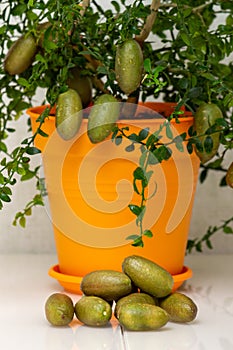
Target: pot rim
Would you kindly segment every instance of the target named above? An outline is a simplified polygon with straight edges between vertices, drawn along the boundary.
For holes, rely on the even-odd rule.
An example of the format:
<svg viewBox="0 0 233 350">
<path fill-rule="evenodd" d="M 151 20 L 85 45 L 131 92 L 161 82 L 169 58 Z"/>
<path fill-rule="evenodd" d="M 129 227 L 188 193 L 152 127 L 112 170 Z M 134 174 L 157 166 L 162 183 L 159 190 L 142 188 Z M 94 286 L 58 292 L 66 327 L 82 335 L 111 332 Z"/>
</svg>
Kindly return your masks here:
<svg viewBox="0 0 233 350">
<path fill-rule="evenodd" d="M 130 119 L 124 118 L 119 118 L 118 122 L 126 124 L 126 123 L 139 122 L 143 124 L 147 124 L 149 120 L 150 121 L 157 121 L 163 119 L 161 118 L 145 118 L 143 119 L 139 117 L 134 118 Z M 26 111 L 27 114 L 35 117 L 41 114 L 46 107 L 50 107 L 49 103 L 44 105 L 40 105 L 28 108 Z M 188 111 L 184 109 L 186 108 L 181 108 L 182 111 L 184 111 L 184 115 L 182 115 L 178 118 L 180 122 L 184 122 L 193 121 L 194 117 L 191 111 Z M 155 104 L 160 105 L 165 104 L 171 107 L 176 105 L 176 103 L 168 102 L 141 102 L 137 105 L 151 109 L 151 108 L 146 106 L 157 105 Z M 49 117 L 54 118 L 55 116 L 55 109 L 54 112 L 49 115 Z M 93 106 L 90 106 L 84 109 L 87 112 Z M 176 123 L 176 119 L 174 118 L 169 122 L 174 123 Z M 88 118 L 83 117 L 83 122 L 87 122 Z M 156 112 L 156 109 L 152 111 Z M 160 112 L 157 113 L 160 114 Z M 167 117 L 162 117 L 165 118 Z"/>
</svg>

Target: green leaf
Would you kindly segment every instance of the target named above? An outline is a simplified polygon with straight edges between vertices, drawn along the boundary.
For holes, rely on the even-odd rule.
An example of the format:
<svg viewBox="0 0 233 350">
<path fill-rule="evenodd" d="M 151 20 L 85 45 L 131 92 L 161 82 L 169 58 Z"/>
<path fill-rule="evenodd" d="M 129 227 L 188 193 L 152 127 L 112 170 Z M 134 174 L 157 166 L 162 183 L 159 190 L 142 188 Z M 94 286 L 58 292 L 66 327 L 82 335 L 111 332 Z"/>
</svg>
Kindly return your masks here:
<svg viewBox="0 0 233 350">
<path fill-rule="evenodd" d="M 130 152 L 134 151 L 135 147 L 133 143 L 131 144 L 125 148 L 126 152 Z"/>
<path fill-rule="evenodd" d="M 144 244 L 141 236 L 140 236 L 134 240 L 132 244 L 132 246 L 139 247 L 144 247 Z"/>
<path fill-rule="evenodd" d="M 27 147 L 26 149 L 26 153 L 30 155 L 34 155 L 42 152 L 37 148 L 33 146 L 30 147 Z"/>
<path fill-rule="evenodd" d="M 192 45 L 189 35 L 185 32 L 181 30 L 180 33 L 180 35 L 183 41 L 187 46 L 191 46 Z"/>
<path fill-rule="evenodd" d="M 233 234 L 233 229 L 229 226 L 224 226 L 223 231 L 225 232 L 223 233 L 229 234 Z"/>
<path fill-rule="evenodd" d="M 173 135 L 170 125 L 170 123 L 166 123 L 166 135 L 169 139 L 173 139 Z"/>
<path fill-rule="evenodd" d="M 211 136 L 207 136 L 204 141 L 204 148 L 207 153 L 210 153 L 212 151 L 213 147 L 213 140 Z"/>
<path fill-rule="evenodd" d="M 47 137 L 50 136 L 43 131 L 44 130 L 39 129 L 37 131 L 39 135 L 44 136 L 42 137 Z"/>
<path fill-rule="evenodd" d="M 151 66 L 151 62 L 149 58 L 146 58 L 144 61 L 144 68 L 147 73 L 151 72 L 152 70 Z"/>
<path fill-rule="evenodd" d="M 120 7 L 118 2 L 116 1 L 111 1 L 111 3 L 114 7 L 117 12 L 119 13 L 120 11 Z"/>
<path fill-rule="evenodd" d="M 187 150 L 189 154 L 192 154 L 193 150 L 193 142 L 192 141 L 188 141 L 187 146 Z"/>
<path fill-rule="evenodd" d="M 0 199 L 5 202 L 11 202 L 11 198 L 4 192 L 4 189 L 0 191 Z"/>
<path fill-rule="evenodd" d="M 0 150 L 4 152 L 7 152 L 7 147 L 5 143 L 1 141 L 0 142 Z"/>
<path fill-rule="evenodd" d="M 0 173 L 0 184 L 4 184 L 5 180 L 5 179 L 2 173 Z"/>
<path fill-rule="evenodd" d="M 28 4 L 31 8 L 34 4 L 34 0 L 28 0 Z"/>
<path fill-rule="evenodd" d="M 137 134 L 133 133 L 128 136 L 129 140 L 136 142 L 138 142 L 139 138 Z"/>
<path fill-rule="evenodd" d="M 115 143 L 116 145 L 120 145 L 122 142 L 122 135 L 119 135 L 115 137 Z"/>
<path fill-rule="evenodd" d="M 30 83 L 24 78 L 20 77 L 19 79 L 18 77 L 18 84 L 24 87 L 30 88 L 28 87 L 30 87 Z"/>
<path fill-rule="evenodd" d="M 131 212 L 137 216 L 139 216 L 142 211 L 143 208 L 138 206 L 139 205 L 129 204 L 128 206 Z"/>
<path fill-rule="evenodd" d="M 181 152 L 184 152 L 184 148 L 182 142 L 176 142 L 175 145 L 177 149 Z"/>
<path fill-rule="evenodd" d="M 15 16 L 19 16 L 25 13 L 27 9 L 27 5 L 25 4 L 19 4 L 17 5 L 11 10 L 13 15 Z"/>
<path fill-rule="evenodd" d="M 140 238 L 140 235 L 135 234 L 133 235 L 127 236 L 126 239 L 129 240 L 134 240 Z"/>
<path fill-rule="evenodd" d="M 140 167 L 137 167 L 133 173 L 134 179 L 142 180 L 146 179 L 145 178 L 144 170 Z"/>
<path fill-rule="evenodd" d="M 151 230 L 145 230 L 143 233 L 143 235 L 149 237 L 149 238 L 153 237 L 153 234 Z"/>
<path fill-rule="evenodd" d="M 26 224 L 26 220 L 24 216 L 21 216 L 19 220 L 19 223 L 21 227 L 25 228 Z"/>
<path fill-rule="evenodd" d="M 201 171 L 199 181 L 200 179 L 200 183 L 203 183 L 204 182 L 206 178 L 208 173 L 208 169 L 207 168 Z"/>
<path fill-rule="evenodd" d="M 145 162 L 147 158 L 147 153 L 148 155 L 147 151 L 144 151 L 141 155 L 139 160 L 139 164 L 142 169 L 145 165 Z"/>
<path fill-rule="evenodd" d="M 149 128 L 147 128 L 140 130 L 140 131 L 138 136 L 140 141 L 141 141 L 147 138 L 149 133 Z"/>
</svg>

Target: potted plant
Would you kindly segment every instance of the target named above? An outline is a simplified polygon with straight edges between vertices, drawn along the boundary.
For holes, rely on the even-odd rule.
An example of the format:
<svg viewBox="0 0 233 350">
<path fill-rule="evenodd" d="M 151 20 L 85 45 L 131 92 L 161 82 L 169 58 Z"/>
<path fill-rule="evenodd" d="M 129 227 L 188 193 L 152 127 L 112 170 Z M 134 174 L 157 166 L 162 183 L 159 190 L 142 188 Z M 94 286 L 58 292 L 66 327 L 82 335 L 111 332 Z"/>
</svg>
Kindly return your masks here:
<svg viewBox="0 0 233 350">
<path fill-rule="evenodd" d="M 182 274 L 186 242 L 182 243 L 181 253 L 174 252 L 180 259 L 175 269 L 168 264 L 168 257 L 174 249 L 174 241 L 171 248 L 159 246 L 160 233 L 153 232 L 153 211 L 147 208 L 157 198 L 156 216 L 160 212 L 161 190 L 170 186 L 173 192 L 175 173 L 178 173 L 178 181 L 187 176 L 189 180 L 188 192 L 179 188 L 178 194 L 187 194 L 185 210 L 182 206 L 165 226 L 167 230 L 164 234 L 166 239 L 181 235 L 187 239 L 195 188 L 200 160 L 201 164 L 200 178 L 202 182 L 211 170 L 223 171 L 222 185 L 232 186 L 232 164 L 224 164 L 225 156 L 232 148 L 232 108 L 233 101 L 232 76 L 232 64 L 226 64 L 222 61 L 232 53 L 232 32 L 233 10 L 229 0 L 222 3 L 199 1 L 186 1 L 166 2 L 154 0 L 148 5 L 143 1 L 112 1 L 105 10 L 97 1 L 50 1 L 44 3 L 6 1 L 2 6 L 1 57 L 4 62 L 1 69 L 1 158 L 0 194 L 1 204 L 11 201 L 12 189 L 17 179 L 26 180 L 36 177 L 40 186 L 39 168 L 31 168 L 31 157 L 42 150 L 46 177 L 52 179 L 52 186 L 47 183 L 49 195 L 56 200 L 51 206 L 52 215 L 58 206 L 59 211 L 53 219 L 55 235 L 61 239 L 57 245 L 61 250 L 59 254 L 59 266 L 55 272 L 72 290 L 72 282 L 67 275 L 75 275 L 75 261 L 85 260 L 85 267 L 77 274 L 82 275 L 87 272 L 87 263 L 95 257 L 97 261 L 96 266 L 107 265 L 114 252 L 119 259 L 126 254 L 125 247 L 130 247 L 130 253 L 143 246 L 142 255 L 149 249 L 150 258 L 158 254 L 162 259 L 162 264 L 174 274 Z M 73 225 L 73 210 L 76 219 L 85 205 L 82 201 L 76 209 L 69 210 L 69 219 L 62 218 L 66 209 L 61 203 L 62 196 L 69 205 L 83 199 L 91 186 L 89 181 L 84 189 L 79 189 L 79 200 L 73 194 L 73 189 L 70 184 L 77 183 L 76 170 L 88 169 L 82 176 L 81 181 L 98 173 L 99 168 L 91 168 L 93 161 L 85 163 L 87 154 L 95 156 L 96 147 L 103 148 L 102 155 L 108 155 L 110 143 L 113 145 L 116 159 L 121 157 L 116 149 L 133 156 L 124 168 L 130 172 L 134 197 L 130 200 L 124 199 L 127 211 L 114 207 L 106 224 L 103 219 L 95 219 L 91 210 L 78 223 L 91 219 L 89 226 L 100 228 L 97 232 L 98 240 L 103 232 L 103 243 L 96 243 L 96 235 L 90 242 L 81 237 L 82 225 L 79 233 Z M 30 123 L 33 131 L 9 154 L 6 143 L 7 137 L 14 131 L 9 126 L 26 108 L 31 116 Z M 188 252 L 195 248 L 200 250 L 203 242 L 211 246 L 210 238 L 220 228 L 226 233 L 232 233 L 232 217 L 221 225 L 209 230 L 201 240 L 188 240 Z M 127 225 L 127 231 L 108 248 L 104 245 L 109 227 L 114 231 L 113 222 L 121 226 Z M 43 202 L 40 191 L 23 210 L 16 214 L 15 222 L 24 225 L 25 219 L 33 207 Z M 46 91 L 41 107 L 31 108 L 33 99 L 39 87 Z M 86 246 L 87 250 L 78 260 L 78 252 L 72 249 L 75 234 L 79 241 L 78 245 Z M 108 178 L 118 180 L 119 168 L 109 168 Z M 220 13 L 225 15 L 224 21 L 215 28 L 212 23 Z M 114 196 L 103 198 L 101 212 L 114 200 Z M 176 207 L 175 196 L 163 215 L 172 213 Z M 67 251 L 74 266 L 68 271 L 63 260 L 67 258 Z M 134 232 L 128 231 L 128 217 L 134 218 Z M 159 179 L 155 176 L 161 172 L 170 174 L 170 180 L 164 180 L 164 174 Z M 67 189 L 63 186 L 64 173 L 70 177 Z M 187 158 L 188 166 L 180 167 L 181 157 Z M 63 235 L 63 226 L 69 226 L 72 233 Z M 161 100 L 162 95 L 164 104 L 154 104 L 150 99 Z M 121 224 L 115 214 L 117 210 L 124 218 Z M 97 257 L 95 247 L 102 244 L 102 250 Z M 170 163 L 175 164 L 174 172 L 166 169 Z M 97 123 L 104 114 L 104 128 Z M 152 240 L 157 244 L 157 253 L 152 248 Z M 186 129 L 182 130 L 183 120 L 187 120 Z M 156 118 L 166 110 L 165 118 Z M 95 207 L 97 203 L 91 202 L 86 206 Z M 66 249 L 62 248 L 65 241 L 68 245 Z M 66 161 L 71 157 L 71 167 Z M 68 117 L 75 114 L 75 119 Z M 73 152 L 69 157 L 68 150 Z"/>
</svg>

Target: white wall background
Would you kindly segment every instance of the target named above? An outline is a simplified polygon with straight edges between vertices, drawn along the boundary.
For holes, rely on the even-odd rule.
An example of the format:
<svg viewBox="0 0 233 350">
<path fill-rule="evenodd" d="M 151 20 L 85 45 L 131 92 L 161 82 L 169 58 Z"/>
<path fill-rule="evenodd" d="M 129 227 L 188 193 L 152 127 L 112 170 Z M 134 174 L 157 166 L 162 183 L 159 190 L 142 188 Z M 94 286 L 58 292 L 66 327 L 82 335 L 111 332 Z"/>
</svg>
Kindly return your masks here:
<svg viewBox="0 0 233 350">
<path fill-rule="evenodd" d="M 26 182 L 17 184 L 15 189 L 14 198 L 12 203 L 6 205 L 4 209 L 0 212 L 0 253 L 51 253 L 55 252 L 55 248 L 51 223 L 47 215 L 46 210 L 42 207 L 34 208 L 33 216 L 28 218 L 27 224 L 25 229 L 18 226 L 13 228 L 12 222 L 17 211 L 22 210 L 27 202 L 31 199 L 34 194 L 34 184 L 30 182 Z M 212 173 L 203 185 L 198 185 L 190 231 L 190 237 L 202 236 L 206 231 L 210 223 L 212 226 L 221 224 L 221 220 L 226 219 L 233 215 L 233 190 L 227 188 L 223 189 L 218 187 L 220 175 Z M 228 236 L 218 233 L 213 240 L 214 251 L 204 250 L 208 253 L 233 253 L 233 235 Z M 17 124 L 18 133 L 14 137 L 13 147 L 19 141 L 23 139 L 25 133 L 26 117 L 25 114 Z M 35 105 L 40 104 L 40 95 L 35 100 Z M 105 5 L 110 2 L 101 0 L 99 3 Z M 40 163 L 40 157 L 35 158 L 35 162 Z M 233 160 L 233 155 L 231 152 L 231 160 L 229 156 L 229 162 Z M 221 22 L 221 17 L 217 20 Z"/>
</svg>

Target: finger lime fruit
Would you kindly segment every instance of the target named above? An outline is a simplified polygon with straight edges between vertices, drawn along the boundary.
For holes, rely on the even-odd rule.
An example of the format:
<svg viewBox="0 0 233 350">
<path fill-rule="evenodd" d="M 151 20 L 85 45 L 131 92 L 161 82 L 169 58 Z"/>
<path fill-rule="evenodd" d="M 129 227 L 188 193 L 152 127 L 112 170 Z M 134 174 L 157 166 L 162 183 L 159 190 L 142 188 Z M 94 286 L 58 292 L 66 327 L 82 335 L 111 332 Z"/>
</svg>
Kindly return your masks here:
<svg viewBox="0 0 233 350">
<path fill-rule="evenodd" d="M 202 144 L 202 149 L 195 147 L 195 151 L 199 158 L 202 164 L 207 162 L 214 157 L 218 150 L 220 142 L 220 133 L 221 127 L 216 127 L 214 133 L 209 135 L 204 135 L 209 128 L 214 125 L 217 119 L 224 118 L 220 109 L 216 104 L 212 103 L 204 103 L 199 106 L 196 112 L 194 120 L 194 128 L 197 134 L 197 136 L 200 135 L 199 139 Z"/>
<path fill-rule="evenodd" d="M 174 281 L 172 275 L 166 270 L 157 264 L 150 260 L 140 256 L 134 255 L 125 258 L 122 265 L 123 272 L 130 277 L 134 284 L 144 292 L 149 294 L 155 297 L 160 298 L 166 296 L 171 293 L 173 287 Z"/>
<path fill-rule="evenodd" d="M 17 41 L 15 41 L 8 52 L 4 61 L 4 68 L 7 73 L 11 75 L 14 75 L 23 73 L 32 63 L 37 50 L 36 40 L 32 34 L 22 35 Z"/>
<path fill-rule="evenodd" d="M 102 141 L 108 137 L 113 129 L 118 118 L 120 113 L 120 104 L 115 97 L 109 94 L 102 94 L 96 101 L 94 105 L 91 109 L 88 119 L 88 137 L 92 143 L 97 143 Z"/>
<path fill-rule="evenodd" d="M 111 318 L 112 314 L 112 309 L 109 303 L 103 299 L 99 297 L 93 296 L 83 296 L 80 300 L 76 302 L 75 307 L 75 314 L 78 319 L 79 320 L 85 324 L 89 326 L 99 327 L 104 326 L 108 323 Z"/>
<path fill-rule="evenodd" d="M 81 125 L 83 113 L 82 115 L 82 102 L 80 97 L 76 91 L 72 89 L 69 89 L 65 92 L 60 94 L 58 98 L 56 113 L 56 128 L 58 133 L 64 140 L 68 140 L 74 137 L 77 133 Z"/>
<path fill-rule="evenodd" d="M 233 187 L 233 162 L 232 162 L 229 167 L 226 174 L 226 181 L 227 185 L 231 187 L 232 189 Z"/>
<path fill-rule="evenodd" d="M 83 293 L 86 295 L 98 296 L 108 301 L 117 300 L 122 297 L 132 292 L 132 284 L 130 278 L 126 275 L 124 273 L 112 270 L 97 270 L 85 275 L 82 280 L 80 287 Z"/>
<path fill-rule="evenodd" d="M 55 326 L 65 326 L 69 324 L 72 320 L 74 315 L 74 306 L 72 301 L 70 297 L 67 295 L 60 293 L 55 293 L 51 295 L 50 295 L 45 304 L 45 314 L 48 321 L 50 323 Z"/>
<path fill-rule="evenodd" d="M 130 94 L 136 90 L 139 86 L 142 79 L 143 67 L 143 54 L 140 46 L 136 40 L 132 39 L 128 39 L 121 44 L 117 46 L 115 61 L 115 67 L 116 79 L 122 91 L 126 94 Z"/>
<path fill-rule="evenodd" d="M 123 326 L 128 330 L 133 331 L 143 331 L 156 330 L 164 326 L 169 320 L 169 316 L 166 311 L 158 306 L 142 303 L 132 303 L 134 302 L 122 305 L 119 311 L 118 319 L 119 323 Z"/>
<path fill-rule="evenodd" d="M 165 298 L 161 300 L 159 305 L 169 314 L 170 320 L 171 321 L 175 322 L 184 323 L 193 321 L 196 317 L 198 309 L 196 305 L 191 298 L 190 298 L 182 293 L 176 292 L 174 292 Z"/>
<path fill-rule="evenodd" d="M 70 70 L 70 76 L 67 81 L 67 85 L 70 86 L 68 87 L 77 91 L 82 101 L 83 108 L 87 107 L 90 103 L 92 99 L 92 82 L 89 76 L 81 74 L 81 70 L 78 68 L 74 68 Z"/>
<path fill-rule="evenodd" d="M 155 297 L 154 299 L 152 296 L 145 293 L 133 293 L 121 298 L 117 301 L 115 306 L 114 313 L 115 317 L 118 318 L 119 316 L 119 311 L 122 305 L 132 303 L 144 303 L 154 305 L 156 305 Z"/>
</svg>

